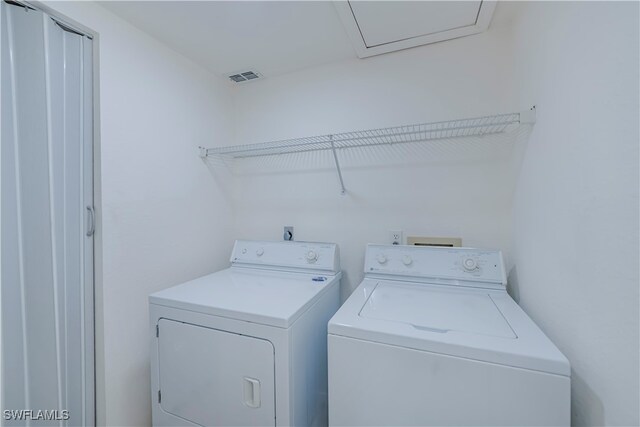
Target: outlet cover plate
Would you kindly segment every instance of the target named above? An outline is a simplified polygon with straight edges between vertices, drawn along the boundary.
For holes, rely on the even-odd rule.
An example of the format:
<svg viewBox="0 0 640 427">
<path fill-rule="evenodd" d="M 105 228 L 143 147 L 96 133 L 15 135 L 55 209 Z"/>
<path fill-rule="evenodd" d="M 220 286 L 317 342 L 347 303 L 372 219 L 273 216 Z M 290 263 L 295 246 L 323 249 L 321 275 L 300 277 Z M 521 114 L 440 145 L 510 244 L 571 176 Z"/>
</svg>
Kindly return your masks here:
<svg viewBox="0 0 640 427">
<path fill-rule="evenodd" d="M 402 245 L 403 243 L 403 231 L 401 230 L 390 230 L 389 232 L 388 239 L 388 243 L 392 244 L 393 245 Z"/>
<path fill-rule="evenodd" d="M 294 227 L 292 226 L 284 226 L 283 236 L 283 240 L 288 241 L 293 241 L 294 239 Z"/>
</svg>

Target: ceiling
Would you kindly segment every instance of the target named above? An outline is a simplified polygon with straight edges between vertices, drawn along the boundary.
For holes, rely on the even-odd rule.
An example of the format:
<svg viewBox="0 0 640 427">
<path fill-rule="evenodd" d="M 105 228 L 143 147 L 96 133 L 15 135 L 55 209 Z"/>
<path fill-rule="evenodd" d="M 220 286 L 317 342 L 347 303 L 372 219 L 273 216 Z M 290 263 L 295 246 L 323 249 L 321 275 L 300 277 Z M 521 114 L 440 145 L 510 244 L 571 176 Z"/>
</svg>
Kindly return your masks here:
<svg viewBox="0 0 640 427">
<path fill-rule="evenodd" d="M 356 54 L 358 43 L 371 44 L 393 45 L 385 42 L 401 39 L 397 48 L 384 49 L 376 54 L 418 45 L 406 41 L 425 32 L 436 33 L 444 29 L 470 25 L 478 18 L 478 9 L 484 2 L 467 0 L 462 2 L 430 1 L 419 2 L 397 1 L 353 1 L 335 6 L 333 1 L 98 1 L 101 5 L 167 45 L 221 77 L 249 70 L 256 71 L 267 77 L 328 63 L 366 55 Z M 343 24 L 346 15 L 351 21 L 356 16 L 358 22 L 351 25 L 356 31 Z M 348 13 L 337 12 L 347 4 Z"/>
<path fill-rule="evenodd" d="M 101 5 L 191 59 L 218 75 L 225 76 L 238 71 L 255 70 L 267 76 L 271 76 L 335 61 L 357 57 L 332 2 L 300 1 L 101 1 Z"/>
</svg>

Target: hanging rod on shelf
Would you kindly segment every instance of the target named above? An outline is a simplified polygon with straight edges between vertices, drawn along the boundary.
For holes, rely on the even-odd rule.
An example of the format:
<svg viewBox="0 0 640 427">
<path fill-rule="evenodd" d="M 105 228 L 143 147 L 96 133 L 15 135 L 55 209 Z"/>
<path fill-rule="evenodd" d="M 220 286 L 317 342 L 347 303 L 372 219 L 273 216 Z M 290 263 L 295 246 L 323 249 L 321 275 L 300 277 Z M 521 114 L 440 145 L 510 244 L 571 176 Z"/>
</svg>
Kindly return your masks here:
<svg viewBox="0 0 640 427">
<path fill-rule="evenodd" d="M 363 147 L 427 141 L 432 140 L 487 135 L 505 132 L 511 127 L 527 123 L 535 123 L 535 105 L 529 110 L 513 113 L 454 120 L 409 125 L 308 137 L 254 144 L 210 148 L 200 147 L 200 156 L 204 159 L 211 157 L 237 159 L 326 150 L 332 151 L 340 183 L 342 195 L 346 192 L 338 159 L 337 150 Z"/>
</svg>

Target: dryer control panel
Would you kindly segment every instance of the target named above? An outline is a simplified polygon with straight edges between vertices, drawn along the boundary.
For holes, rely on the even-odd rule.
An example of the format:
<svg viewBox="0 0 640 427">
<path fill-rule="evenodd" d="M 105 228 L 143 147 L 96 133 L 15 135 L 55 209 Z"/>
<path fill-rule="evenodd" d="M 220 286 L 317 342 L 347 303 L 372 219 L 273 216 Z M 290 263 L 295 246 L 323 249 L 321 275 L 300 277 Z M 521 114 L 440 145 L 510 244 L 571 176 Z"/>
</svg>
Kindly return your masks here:
<svg viewBox="0 0 640 427">
<path fill-rule="evenodd" d="M 388 245 L 369 244 L 367 248 L 365 259 L 365 274 L 381 274 L 387 276 L 398 276 L 398 281 L 408 277 L 430 279 L 429 281 L 450 284 L 463 284 L 467 286 L 477 286 L 495 288 L 504 288 L 506 284 L 506 275 L 501 251 L 486 249 Z"/>
<path fill-rule="evenodd" d="M 339 254 L 338 245 L 331 243 L 327 243 L 292 241 L 284 241 L 280 242 L 236 240 L 230 260 L 233 265 L 248 267 L 287 269 L 321 271 L 331 273 L 336 273 L 340 271 Z"/>
</svg>

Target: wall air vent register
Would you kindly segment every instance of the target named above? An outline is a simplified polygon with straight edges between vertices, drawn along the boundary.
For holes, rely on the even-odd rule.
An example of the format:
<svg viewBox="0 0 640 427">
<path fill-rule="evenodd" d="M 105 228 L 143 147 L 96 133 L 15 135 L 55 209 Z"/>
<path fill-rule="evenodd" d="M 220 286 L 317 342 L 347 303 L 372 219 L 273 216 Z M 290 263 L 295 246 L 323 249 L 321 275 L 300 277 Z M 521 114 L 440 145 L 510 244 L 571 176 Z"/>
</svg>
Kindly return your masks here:
<svg viewBox="0 0 640 427">
<path fill-rule="evenodd" d="M 255 80 L 260 78 L 263 76 L 259 72 L 250 70 L 248 71 L 240 72 L 229 75 L 230 80 L 236 83 L 243 83 L 249 81 Z"/>
</svg>

